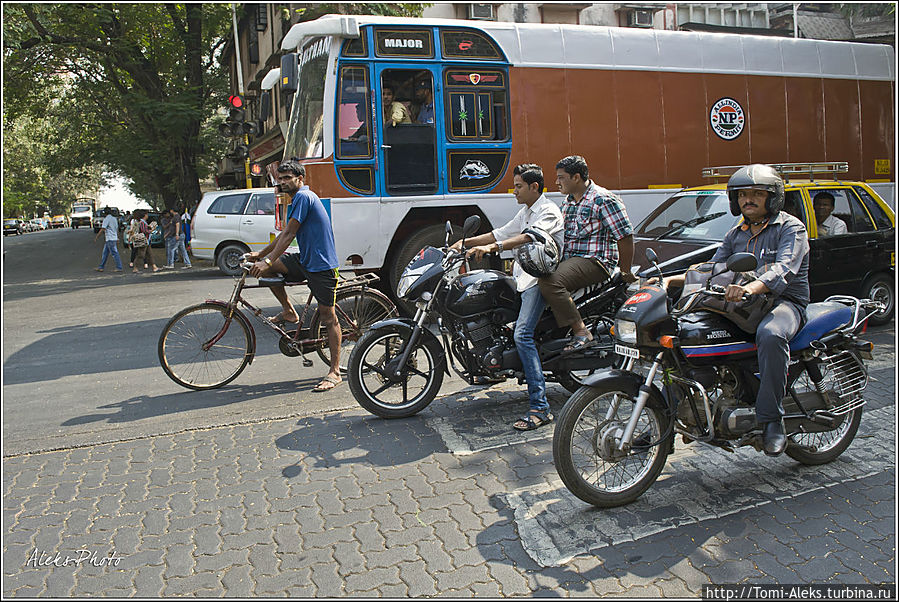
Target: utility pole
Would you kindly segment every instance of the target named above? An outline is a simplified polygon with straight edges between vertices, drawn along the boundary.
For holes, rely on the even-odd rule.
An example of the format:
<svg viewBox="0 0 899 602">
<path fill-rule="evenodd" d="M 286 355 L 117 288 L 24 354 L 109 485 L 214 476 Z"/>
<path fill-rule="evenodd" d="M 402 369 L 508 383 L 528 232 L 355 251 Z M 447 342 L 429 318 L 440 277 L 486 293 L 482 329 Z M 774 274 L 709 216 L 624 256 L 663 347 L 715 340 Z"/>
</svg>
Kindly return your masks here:
<svg viewBox="0 0 899 602">
<path fill-rule="evenodd" d="M 236 61 L 236 68 L 238 81 L 239 93 L 243 98 L 246 98 L 246 91 L 244 87 L 240 49 L 240 44 L 238 32 L 238 27 L 235 4 L 231 3 L 231 7 L 234 42 Z M 252 188 L 252 180 L 250 174 L 250 164 L 249 155 L 244 160 L 246 188 Z M 249 149 L 249 137 L 245 133 L 244 138 L 244 142 Z"/>
<path fill-rule="evenodd" d="M 793 18 L 794 34 L 794 38 L 799 38 L 798 29 L 798 13 L 799 3 L 793 3 Z"/>
</svg>

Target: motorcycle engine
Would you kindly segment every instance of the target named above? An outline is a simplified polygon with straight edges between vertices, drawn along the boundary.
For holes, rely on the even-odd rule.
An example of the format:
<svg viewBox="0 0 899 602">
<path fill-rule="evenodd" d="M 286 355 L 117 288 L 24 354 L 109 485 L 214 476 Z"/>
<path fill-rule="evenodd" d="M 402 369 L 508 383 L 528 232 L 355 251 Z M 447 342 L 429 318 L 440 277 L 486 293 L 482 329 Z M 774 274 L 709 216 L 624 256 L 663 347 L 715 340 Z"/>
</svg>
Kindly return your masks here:
<svg viewBox="0 0 899 602">
<path fill-rule="evenodd" d="M 494 324 L 489 316 L 484 316 L 477 319 L 468 321 L 462 324 L 460 334 L 469 344 L 470 351 L 476 359 L 480 366 L 489 370 L 497 370 L 503 367 L 503 353 L 514 346 L 506 327 L 502 325 Z"/>
</svg>

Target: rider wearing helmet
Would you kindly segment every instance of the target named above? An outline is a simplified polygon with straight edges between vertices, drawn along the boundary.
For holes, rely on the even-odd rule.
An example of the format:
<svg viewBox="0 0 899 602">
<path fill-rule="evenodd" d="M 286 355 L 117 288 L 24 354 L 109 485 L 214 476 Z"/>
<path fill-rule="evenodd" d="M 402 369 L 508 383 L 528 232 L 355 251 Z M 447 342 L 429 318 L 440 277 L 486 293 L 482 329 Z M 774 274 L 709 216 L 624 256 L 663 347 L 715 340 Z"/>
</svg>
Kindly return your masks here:
<svg viewBox="0 0 899 602">
<path fill-rule="evenodd" d="M 553 421 L 546 397 L 545 379 L 534 339 L 535 327 L 546 305 L 537 285 L 537 276 L 552 272 L 558 262 L 563 234 L 563 220 L 559 207 L 543 195 L 544 179 L 542 169 L 534 164 L 521 164 L 513 169 L 513 191 L 518 203 L 524 205 L 508 223 L 490 232 L 467 240 L 472 247 L 467 252 L 479 260 L 485 253 L 516 249 L 516 261 L 512 270 L 521 298 L 521 306 L 514 333 L 514 338 L 528 386 L 530 409 L 526 415 L 512 425 L 517 430 L 532 430 Z M 459 249 L 462 245 L 460 240 L 452 248 Z"/>
<path fill-rule="evenodd" d="M 763 431 L 764 450 L 767 455 L 779 455 L 786 448 L 786 434 L 784 430 L 782 400 L 786 392 L 787 372 L 789 360 L 789 342 L 801 327 L 810 297 L 808 278 L 809 246 L 806 229 L 802 221 L 784 211 L 784 183 L 777 171 L 767 165 L 753 164 L 739 169 L 730 177 L 727 188 L 731 211 L 735 215 L 742 215 L 742 220 L 724 236 L 723 243 L 710 261 L 723 262 L 734 253 L 751 252 L 758 258 L 757 279 L 745 285 L 729 285 L 725 297 L 726 301 L 739 302 L 744 294 L 771 293 L 776 300 L 773 307 L 756 328 L 756 343 L 759 362 L 760 384 L 756 399 L 756 418 Z M 668 286 L 682 284 L 683 276 L 665 279 Z"/>
</svg>

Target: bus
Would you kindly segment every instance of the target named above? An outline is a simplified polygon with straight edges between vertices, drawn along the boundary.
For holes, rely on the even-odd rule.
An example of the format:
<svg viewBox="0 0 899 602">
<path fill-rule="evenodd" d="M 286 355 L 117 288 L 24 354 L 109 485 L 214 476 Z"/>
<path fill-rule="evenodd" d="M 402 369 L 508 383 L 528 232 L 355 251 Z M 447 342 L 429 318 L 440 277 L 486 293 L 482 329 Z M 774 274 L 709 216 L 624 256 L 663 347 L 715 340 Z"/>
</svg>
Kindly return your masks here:
<svg viewBox="0 0 899 602">
<path fill-rule="evenodd" d="M 410 257 L 426 244 L 443 245 L 445 221 L 460 225 L 467 215 L 479 214 L 484 232 L 502 225 L 519 210 L 512 193 L 512 167 L 525 161 L 543 166 L 549 198 L 562 202 L 554 187 L 556 162 L 575 153 L 587 159 L 591 179 L 621 196 L 634 224 L 670 195 L 684 187 L 702 184 L 704 166 L 837 160 L 849 162 L 848 178 L 869 182 L 894 207 L 894 51 L 890 46 L 763 36 L 583 26 L 361 16 L 330 15 L 294 25 L 282 41 L 282 50 L 296 54 L 297 72 L 281 71 L 281 78 L 298 78 L 282 157 L 298 157 L 307 169 L 307 183 L 323 199 L 331 217 L 339 259 L 351 270 L 377 270 L 392 290 Z M 412 123 L 385 122 L 385 89 L 412 114 Z"/>
<path fill-rule="evenodd" d="M 92 219 L 96 208 L 96 202 L 94 198 L 80 197 L 74 200 L 71 205 L 70 218 L 71 228 L 76 229 L 80 226 L 84 225 L 90 228 Z"/>
</svg>

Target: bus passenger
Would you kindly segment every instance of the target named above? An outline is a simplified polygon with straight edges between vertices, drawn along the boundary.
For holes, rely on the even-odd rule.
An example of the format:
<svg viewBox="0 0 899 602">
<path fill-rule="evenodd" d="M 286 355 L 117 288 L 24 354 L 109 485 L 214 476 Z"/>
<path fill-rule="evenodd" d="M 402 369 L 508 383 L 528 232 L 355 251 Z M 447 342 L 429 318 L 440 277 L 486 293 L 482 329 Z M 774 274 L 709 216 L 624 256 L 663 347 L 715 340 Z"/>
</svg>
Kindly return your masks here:
<svg viewBox="0 0 899 602">
<path fill-rule="evenodd" d="M 335 311 L 338 263 L 333 233 L 328 215 L 320 199 L 305 183 L 305 167 L 291 158 L 277 167 L 280 190 L 293 196 L 287 225 L 272 242 L 263 249 L 249 254 L 249 259 L 255 261 L 249 273 L 255 277 L 283 274 L 290 281 L 305 281 L 318 303 L 318 311 L 321 323 L 327 327 L 330 358 L 330 371 L 312 390 L 316 392 L 328 391 L 341 383 L 339 356 L 341 341 L 341 331 Z M 274 319 L 277 324 L 299 323 L 299 317 L 288 298 L 283 283 L 271 286 L 272 292 L 282 306 L 282 310 Z M 295 237 L 299 248 L 299 253 L 283 253 Z"/>
<path fill-rule="evenodd" d="M 523 232 L 533 227 L 553 237 L 560 248 L 563 237 L 563 220 L 559 208 L 543 194 L 544 180 L 542 169 L 537 164 L 521 164 L 513 169 L 513 192 L 519 204 L 524 205 L 508 223 L 490 232 L 467 240 L 472 247 L 467 252 L 480 260 L 485 253 L 509 250 L 532 242 L 533 238 Z M 514 332 L 514 339 L 522 364 L 528 389 L 530 408 L 526 415 L 511 425 L 517 430 L 523 431 L 532 430 L 551 423 L 553 419 L 546 396 L 545 378 L 534 338 L 535 327 L 545 308 L 545 303 L 537 284 L 537 279 L 528 273 L 517 260 L 512 271 L 521 299 L 520 309 Z M 462 241 L 458 241 L 452 247 L 460 250 Z"/>
<path fill-rule="evenodd" d="M 398 124 L 404 124 L 413 123 L 409 111 L 403 103 L 395 100 L 394 90 L 392 85 L 385 83 L 382 87 L 382 100 L 385 126 L 389 126 L 394 127 Z"/>
<path fill-rule="evenodd" d="M 415 89 L 415 99 L 419 107 L 418 113 L 416 121 L 422 124 L 435 124 L 435 112 L 433 95 L 429 81 L 423 79 L 417 82 Z"/>
<path fill-rule="evenodd" d="M 547 303 L 551 307 L 557 323 L 561 327 L 570 326 L 572 333 L 570 344 L 563 351 L 568 352 L 581 349 L 591 344 L 593 337 L 586 327 L 571 297 L 570 292 L 607 280 L 616 265 L 620 267 L 624 281 L 630 283 L 637 279 L 630 271 L 634 252 L 633 230 L 624 205 L 620 198 L 589 179 L 588 165 L 582 156 L 567 156 L 556 164 L 557 186 L 566 197 L 561 207 L 564 218 L 564 248 L 561 262 L 553 274 L 539 279 L 539 288 Z"/>
</svg>

